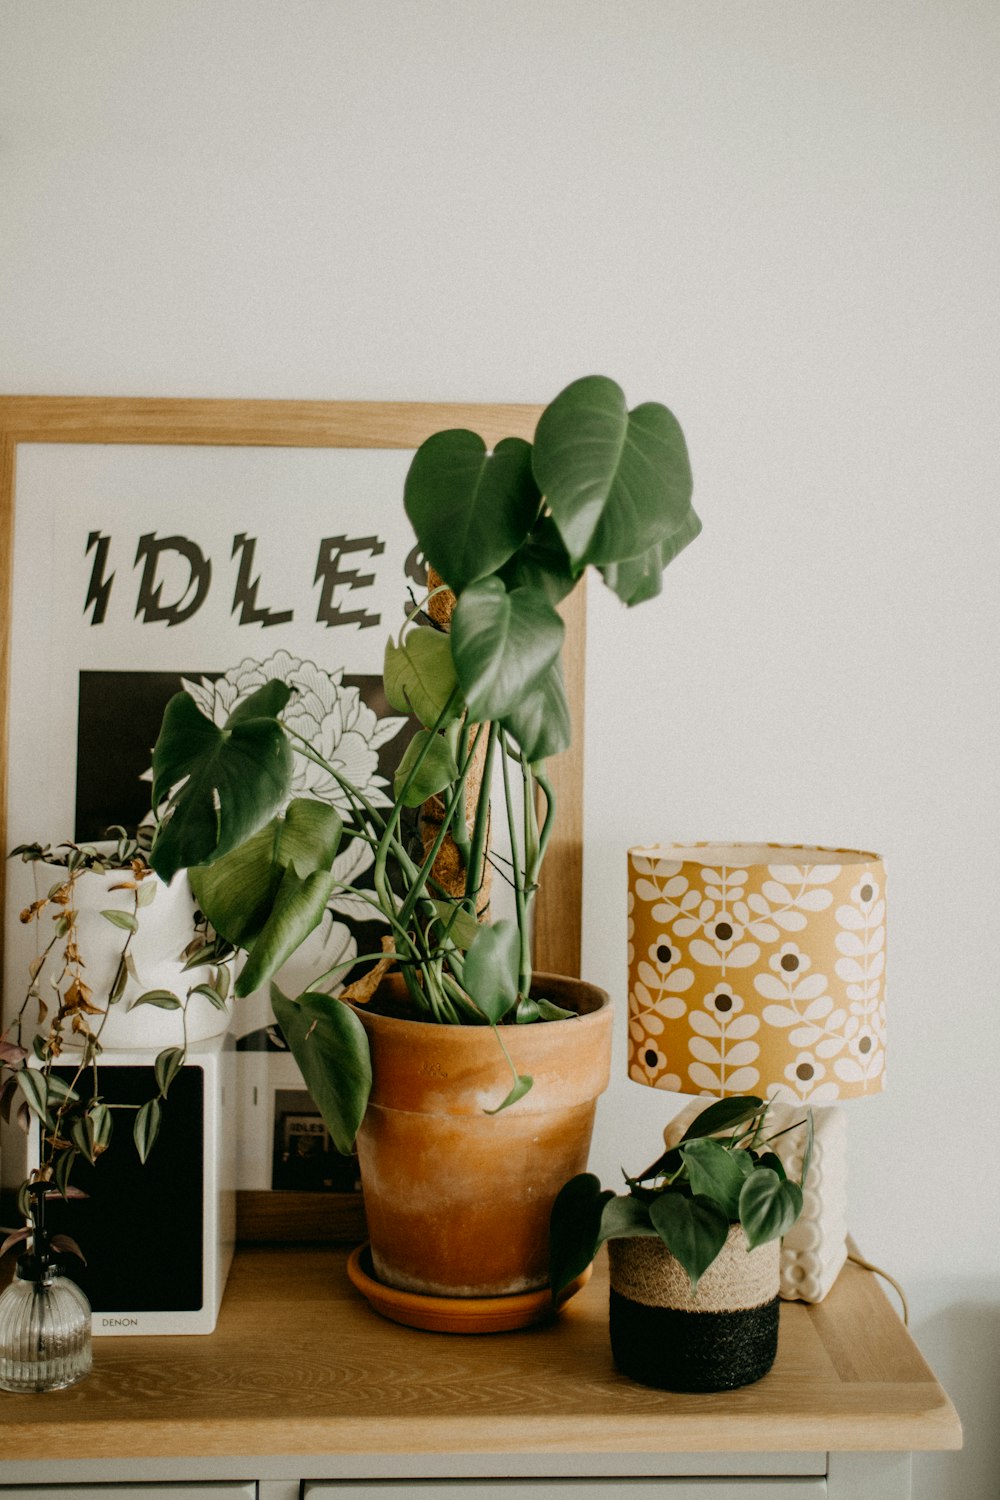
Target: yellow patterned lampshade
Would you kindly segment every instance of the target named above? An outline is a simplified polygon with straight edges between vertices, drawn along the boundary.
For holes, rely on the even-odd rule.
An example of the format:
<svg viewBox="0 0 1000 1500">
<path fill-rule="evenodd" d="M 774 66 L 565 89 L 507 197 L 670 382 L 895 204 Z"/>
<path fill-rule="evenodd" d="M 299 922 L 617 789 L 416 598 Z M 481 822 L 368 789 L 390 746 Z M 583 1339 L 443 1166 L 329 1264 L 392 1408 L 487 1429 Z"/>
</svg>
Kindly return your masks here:
<svg viewBox="0 0 1000 1500">
<path fill-rule="evenodd" d="M 717 1096 L 754 1094 L 788 1103 L 827 1104 L 880 1091 L 884 1086 L 885 1012 L 885 872 L 879 856 L 858 850 L 763 844 L 691 844 L 630 849 L 628 857 L 629 953 L 629 1074 L 634 1081 L 678 1093 Z"/>
</svg>

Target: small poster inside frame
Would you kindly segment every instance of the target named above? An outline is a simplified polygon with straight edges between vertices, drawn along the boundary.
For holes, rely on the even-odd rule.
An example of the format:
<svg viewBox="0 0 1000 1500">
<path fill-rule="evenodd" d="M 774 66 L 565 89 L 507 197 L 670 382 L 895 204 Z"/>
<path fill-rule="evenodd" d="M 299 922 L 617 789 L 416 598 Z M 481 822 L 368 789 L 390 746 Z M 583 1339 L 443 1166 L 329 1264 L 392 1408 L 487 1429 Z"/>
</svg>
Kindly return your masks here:
<svg viewBox="0 0 1000 1500">
<path fill-rule="evenodd" d="M 217 723 L 263 680 L 278 675 L 298 688 L 308 726 L 375 801 L 387 801 L 410 728 L 385 700 L 381 680 L 383 646 L 422 593 L 424 570 L 402 507 L 403 482 L 412 453 L 429 434 L 447 427 L 472 427 L 491 447 L 505 435 L 531 437 L 540 409 L 533 406 L 0 397 L 0 524 L 4 540 L 0 593 L 4 852 L 20 842 L 100 839 L 111 823 L 131 828 L 149 811 L 151 751 L 165 704 L 183 686 Z M 358 1237 L 363 1223 L 352 1164 L 328 1171 L 328 1146 L 293 1061 L 276 1034 L 265 994 L 238 1001 L 232 1027 L 240 1054 L 239 1230 L 242 1238 Z M 537 915 L 536 962 L 542 968 L 578 973 L 581 872 L 583 605 L 580 589 L 567 601 L 566 677 L 574 728 L 574 746 L 551 767 L 561 811 Z M 317 971 L 379 946 L 370 909 L 347 892 L 334 899 L 309 948 L 281 978 L 291 994 Z M 16 914 L 32 897 L 29 869 L 5 861 L 5 994 L 13 995 L 28 958 Z M 338 856 L 340 878 L 364 883 L 368 850 L 351 840 Z"/>
</svg>

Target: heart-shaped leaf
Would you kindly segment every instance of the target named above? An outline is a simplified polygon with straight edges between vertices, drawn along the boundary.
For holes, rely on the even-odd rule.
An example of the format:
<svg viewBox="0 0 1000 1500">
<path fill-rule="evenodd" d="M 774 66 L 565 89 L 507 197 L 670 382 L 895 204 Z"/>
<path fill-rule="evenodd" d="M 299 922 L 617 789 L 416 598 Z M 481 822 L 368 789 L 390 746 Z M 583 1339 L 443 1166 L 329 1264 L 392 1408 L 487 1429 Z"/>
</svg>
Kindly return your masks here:
<svg viewBox="0 0 1000 1500">
<path fill-rule="evenodd" d="M 644 404 L 628 413 L 622 389 L 605 377 L 589 376 L 570 384 L 542 414 L 535 436 L 533 457 L 534 475 L 548 503 L 574 566 L 615 564 L 647 552 L 677 529 L 689 509 L 692 483 L 686 444 L 680 427 L 670 410 L 657 403 Z"/>
<path fill-rule="evenodd" d="M 592 1262 L 600 1245 L 602 1216 L 606 1204 L 615 1197 L 611 1190 L 603 1190 L 597 1177 L 590 1173 L 582 1173 L 569 1180 L 556 1195 L 550 1217 L 550 1278 L 553 1297 L 557 1297 L 562 1289 L 585 1271 Z"/>
<path fill-rule="evenodd" d="M 689 508 L 677 528 L 667 537 L 636 557 L 599 568 L 605 582 L 627 606 L 632 606 L 657 596 L 661 592 L 663 571 L 669 563 L 692 541 L 701 533 L 702 525 L 694 510 Z"/>
<path fill-rule="evenodd" d="M 463 972 L 463 986 L 479 1010 L 494 1025 L 498 1024 L 517 1000 L 520 951 L 520 934 L 516 922 L 510 919 L 502 919 L 490 924 L 482 924 L 465 957 Z"/>
<path fill-rule="evenodd" d="M 269 915 L 286 869 L 291 867 L 302 880 L 318 869 L 330 870 L 340 843 L 343 825 L 339 814 L 329 804 L 312 799 L 297 798 L 290 802 L 284 815 L 275 818 L 240 847 L 210 865 L 194 868 L 188 873 L 197 902 L 217 933 L 234 945 L 248 948 L 260 933 Z"/>
<path fill-rule="evenodd" d="M 332 870 L 318 869 L 303 879 L 290 867 L 284 873 L 271 910 L 260 932 L 249 947 L 247 960 L 237 980 L 235 994 L 244 998 L 267 983 L 321 921 L 333 891 L 335 880 Z"/>
<path fill-rule="evenodd" d="M 564 686 L 561 661 L 557 658 L 537 683 L 502 720 L 502 726 L 518 745 L 530 764 L 536 764 L 565 750 L 571 742 L 571 727 L 569 709 Z"/>
<path fill-rule="evenodd" d="M 453 613 L 451 634 L 452 650 L 459 681 L 473 721 L 501 719 L 515 711 L 522 699 L 537 685 L 560 653 L 564 632 L 564 623 L 542 591 L 525 586 L 508 593 L 499 578 L 486 578 L 465 589 Z"/>
<path fill-rule="evenodd" d="M 719 1206 L 729 1222 L 735 1221 L 739 1214 L 740 1196 L 744 1180 L 744 1174 L 733 1154 L 720 1141 L 707 1138 L 693 1140 L 681 1147 L 681 1155 L 687 1168 L 692 1193 L 710 1198 Z M 747 1153 L 740 1153 L 747 1159 Z"/>
<path fill-rule="evenodd" d="M 657 1231 L 651 1222 L 648 1203 L 630 1195 L 612 1197 L 605 1207 L 602 1215 L 600 1227 L 600 1242 L 615 1238 L 626 1238 L 648 1236 L 657 1237 Z"/>
<path fill-rule="evenodd" d="M 168 703 L 153 756 L 155 808 L 171 793 L 175 803 L 154 838 L 149 861 L 165 883 L 180 869 L 204 864 L 234 849 L 263 825 L 287 797 L 292 775 L 292 751 L 275 711 L 255 712 L 288 702 L 289 689 L 275 679 L 240 705 L 222 730 L 203 714 L 187 692 L 175 695 Z"/>
<path fill-rule="evenodd" d="M 721 1133 L 746 1123 L 762 1108 L 763 1100 L 753 1096 L 735 1096 L 718 1100 L 702 1110 L 688 1126 L 681 1139 L 682 1143 L 694 1139 Z"/>
<path fill-rule="evenodd" d="M 802 1191 L 796 1183 L 782 1179 L 772 1168 L 762 1167 L 752 1172 L 744 1181 L 739 1202 L 739 1217 L 750 1249 L 781 1236 L 793 1225 L 801 1212 L 803 1201 Z"/>
<path fill-rule="evenodd" d="M 404 505 L 425 557 L 456 593 L 495 570 L 508 559 L 525 538 L 538 511 L 540 496 L 532 473 L 530 444 L 519 438 L 503 439 L 490 456 L 482 439 L 471 431 L 455 429 L 434 434 L 417 450 L 409 469 L 404 486 Z"/>
<path fill-rule="evenodd" d="M 447 939 L 459 949 L 465 951 L 470 947 L 481 929 L 478 921 L 459 901 L 431 899 L 431 904 L 435 910 L 440 927 L 440 936 Z"/>
<path fill-rule="evenodd" d="M 296 999 L 287 998 L 273 985 L 271 991 L 272 1009 L 312 1096 L 323 1117 L 336 1149 L 343 1154 L 349 1155 L 366 1109 L 371 1086 L 371 1066 L 369 1049 L 364 1027 L 350 1008 L 329 995 L 306 993 Z"/>
<path fill-rule="evenodd" d="M 679 1192 L 666 1191 L 657 1195 L 649 1206 L 650 1219 L 661 1239 L 688 1274 L 693 1291 L 697 1289 L 698 1281 L 720 1252 L 728 1236 L 729 1222 L 725 1214 L 712 1199 L 695 1195 L 690 1198 Z"/>
<path fill-rule="evenodd" d="M 573 567 L 558 529 L 551 515 L 545 515 L 537 522 L 523 543 L 498 573 L 509 592 L 522 584 L 535 587 L 544 592 L 552 604 L 556 605 L 572 591 L 581 571 Z"/>
<path fill-rule="evenodd" d="M 401 713 L 412 714 L 426 727 L 447 723 L 459 715 L 462 707 L 460 700 L 456 700 L 446 718 L 441 718 L 458 683 L 449 636 L 436 628 L 422 626 L 407 630 L 397 647 L 391 637 L 387 640 L 384 656 L 384 684 L 386 696 L 391 706 Z"/>
<path fill-rule="evenodd" d="M 427 729 L 422 729 L 413 736 L 401 760 L 394 777 L 394 789 L 397 799 L 402 798 L 403 806 L 420 807 L 430 797 L 442 791 L 458 779 L 459 768 L 451 747 L 442 736 Z"/>
</svg>

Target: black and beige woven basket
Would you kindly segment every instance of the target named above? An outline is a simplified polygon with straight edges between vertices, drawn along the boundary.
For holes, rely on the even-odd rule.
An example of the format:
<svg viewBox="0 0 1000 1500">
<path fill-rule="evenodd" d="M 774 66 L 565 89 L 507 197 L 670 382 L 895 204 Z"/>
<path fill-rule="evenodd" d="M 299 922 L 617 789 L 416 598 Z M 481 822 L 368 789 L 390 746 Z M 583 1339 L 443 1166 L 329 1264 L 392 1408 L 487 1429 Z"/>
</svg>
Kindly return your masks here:
<svg viewBox="0 0 1000 1500">
<path fill-rule="evenodd" d="M 659 1239 L 646 1236 L 608 1241 L 611 1274 L 610 1321 L 612 1352 L 616 1365 L 626 1375 L 648 1385 L 679 1391 L 709 1391 L 731 1389 L 757 1381 L 769 1372 L 776 1355 L 778 1330 L 780 1241 L 774 1240 L 748 1253 L 742 1227 L 733 1224 L 721 1253 L 700 1279 L 696 1293 L 692 1293 L 688 1275 Z"/>
</svg>

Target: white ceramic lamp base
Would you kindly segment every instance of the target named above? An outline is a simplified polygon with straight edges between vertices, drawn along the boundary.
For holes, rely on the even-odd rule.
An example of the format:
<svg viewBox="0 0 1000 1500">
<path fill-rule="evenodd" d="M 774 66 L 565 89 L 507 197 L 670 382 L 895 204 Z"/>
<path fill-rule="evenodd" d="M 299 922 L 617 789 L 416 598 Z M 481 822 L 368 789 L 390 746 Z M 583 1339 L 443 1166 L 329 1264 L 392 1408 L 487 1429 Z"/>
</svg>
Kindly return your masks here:
<svg viewBox="0 0 1000 1500">
<path fill-rule="evenodd" d="M 780 1270 L 780 1295 L 784 1300 L 822 1301 L 831 1289 L 847 1258 L 847 1118 L 842 1106 L 818 1106 L 813 1108 L 814 1132 L 813 1152 L 805 1188 L 803 1214 L 782 1241 Z M 807 1135 L 804 1127 L 778 1139 L 773 1145 L 791 1178 L 799 1180 Z M 803 1106 L 778 1104 L 772 1106 L 770 1124 L 779 1130 L 803 1118 Z"/>
</svg>

